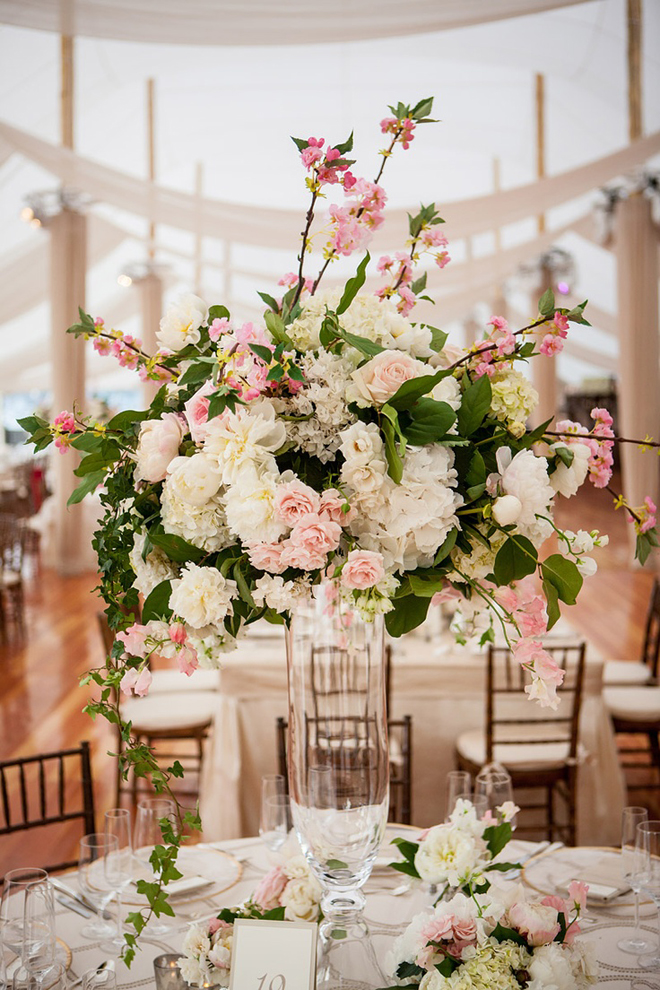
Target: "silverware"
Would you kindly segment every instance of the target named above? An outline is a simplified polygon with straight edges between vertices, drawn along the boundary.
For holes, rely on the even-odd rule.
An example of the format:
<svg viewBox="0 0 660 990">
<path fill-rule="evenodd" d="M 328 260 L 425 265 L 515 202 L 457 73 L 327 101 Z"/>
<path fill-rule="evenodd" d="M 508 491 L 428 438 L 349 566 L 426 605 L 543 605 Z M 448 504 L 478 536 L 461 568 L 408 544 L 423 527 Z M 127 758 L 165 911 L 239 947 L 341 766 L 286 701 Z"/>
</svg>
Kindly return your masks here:
<svg viewBox="0 0 660 990">
<path fill-rule="evenodd" d="M 53 887 L 68 898 L 85 908 L 89 911 L 100 916 L 105 919 L 110 918 L 111 914 L 107 910 L 99 908 L 82 893 L 77 891 L 60 880 L 56 877 L 51 876 L 49 879 Z"/>
<path fill-rule="evenodd" d="M 101 973 L 106 970 L 111 971 L 115 971 L 115 961 L 111 959 L 109 960 L 105 960 L 96 967 L 96 973 Z M 82 984 L 86 974 L 84 974 L 68 984 L 68 990 L 73 990 L 73 988 Z"/>
<path fill-rule="evenodd" d="M 93 916 L 93 912 L 85 906 L 67 895 L 60 893 L 56 894 L 56 899 L 61 905 L 85 918 L 89 918 Z"/>
</svg>

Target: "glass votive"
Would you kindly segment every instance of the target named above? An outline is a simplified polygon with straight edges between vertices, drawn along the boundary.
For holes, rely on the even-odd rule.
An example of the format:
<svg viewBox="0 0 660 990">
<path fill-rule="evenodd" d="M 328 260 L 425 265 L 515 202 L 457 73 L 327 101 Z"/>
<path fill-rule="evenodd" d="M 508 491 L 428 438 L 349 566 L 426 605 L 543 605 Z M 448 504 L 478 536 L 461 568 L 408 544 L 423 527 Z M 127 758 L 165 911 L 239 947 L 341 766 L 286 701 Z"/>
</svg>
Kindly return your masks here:
<svg viewBox="0 0 660 990">
<path fill-rule="evenodd" d="M 181 975 L 179 964 L 180 954 L 164 954 L 157 956 L 154 960 L 154 969 L 156 986 L 157 990 L 186 990 L 187 986 Z"/>
</svg>

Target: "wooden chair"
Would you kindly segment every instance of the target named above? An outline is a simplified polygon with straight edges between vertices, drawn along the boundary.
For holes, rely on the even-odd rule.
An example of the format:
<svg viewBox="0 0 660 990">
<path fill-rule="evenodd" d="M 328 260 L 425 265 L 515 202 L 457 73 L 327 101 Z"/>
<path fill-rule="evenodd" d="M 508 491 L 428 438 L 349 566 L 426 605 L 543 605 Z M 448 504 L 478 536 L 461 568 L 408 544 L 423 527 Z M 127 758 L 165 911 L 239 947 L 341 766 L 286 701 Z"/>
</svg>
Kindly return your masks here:
<svg viewBox="0 0 660 990">
<path fill-rule="evenodd" d="M 311 657 L 311 680 L 315 711 L 317 717 L 334 710 L 334 699 L 341 697 L 341 709 L 343 713 L 363 717 L 366 713 L 364 708 L 369 686 L 366 682 L 368 666 L 355 663 L 355 659 L 348 651 L 325 646 L 312 648 Z M 386 704 L 386 712 L 390 709 L 391 661 L 391 646 L 386 644 L 383 655 Z"/>
<path fill-rule="evenodd" d="M 0 762 L 0 836 L 37 828 L 50 827 L 77 820 L 81 823 L 81 836 L 95 832 L 95 817 L 89 743 L 84 740 L 77 749 L 68 749 L 39 755 Z M 44 868 L 51 871 L 68 869 L 77 866 L 77 859 L 54 864 L 48 860 L 49 843 L 44 841 Z"/>
<path fill-rule="evenodd" d="M 496 761 L 506 768 L 516 789 L 545 789 L 546 795 L 543 803 L 524 803 L 517 797 L 521 809 L 545 813 L 545 823 L 524 826 L 527 832 L 544 832 L 552 842 L 559 833 L 570 846 L 576 843 L 576 801 L 579 758 L 578 733 L 585 660 L 585 643 L 573 646 L 545 645 L 545 649 L 565 672 L 564 682 L 558 689 L 560 704 L 557 711 L 541 707 L 528 699 L 524 689 L 529 676 L 516 661 L 508 648 L 489 646 L 487 663 L 486 728 L 462 733 L 457 739 L 455 755 L 457 767 L 476 775 L 483 765 Z M 567 820 L 560 824 L 555 817 L 555 797 L 560 797 L 564 803 Z"/>
<path fill-rule="evenodd" d="M 18 518 L 14 514 L 0 513 L 0 635 L 5 639 L 11 625 L 21 637 L 25 631 L 23 573 L 23 542 Z"/>
<path fill-rule="evenodd" d="M 217 706 L 217 691 L 219 687 L 218 671 L 197 670 L 190 679 L 176 670 L 154 670 L 152 674 L 153 680 L 149 695 L 143 698 L 138 697 L 120 698 L 120 713 L 123 721 L 132 723 L 131 733 L 135 739 L 157 749 L 160 760 L 178 759 L 184 767 L 188 784 L 193 773 L 200 780 L 203 761 L 205 741 L 209 734 Z M 119 806 L 122 793 L 130 793 L 134 803 L 142 791 L 135 776 L 125 785 L 118 760 L 116 801 Z M 96 613 L 106 654 L 110 652 L 115 638 L 104 613 Z M 178 752 L 178 743 L 190 743 L 190 751 Z M 121 733 L 117 730 L 118 752 L 122 752 L 123 743 Z M 156 744 L 175 743 L 175 751 Z M 183 793 L 197 793 L 197 789 L 189 789 Z"/>
<path fill-rule="evenodd" d="M 400 719 L 388 719 L 388 728 L 390 751 L 390 801 L 388 815 L 388 821 L 411 825 L 412 753 L 412 717 L 407 715 Z M 341 743 L 342 766 L 337 769 L 358 769 L 367 757 L 368 747 L 364 745 L 364 720 L 350 716 L 343 719 L 311 718 L 307 720 L 309 744 L 331 751 Z M 288 790 L 287 747 L 288 721 L 280 716 L 276 721 L 276 729 L 279 772 L 285 779 Z"/>
<path fill-rule="evenodd" d="M 656 683 L 658 675 L 658 663 L 660 652 L 660 580 L 655 578 L 648 606 L 644 639 L 641 658 L 637 661 L 613 660 L 606 663 L 604 669 L 603 681 L 606 688 L 617 686 L 636 687 Z"/>
</svg>

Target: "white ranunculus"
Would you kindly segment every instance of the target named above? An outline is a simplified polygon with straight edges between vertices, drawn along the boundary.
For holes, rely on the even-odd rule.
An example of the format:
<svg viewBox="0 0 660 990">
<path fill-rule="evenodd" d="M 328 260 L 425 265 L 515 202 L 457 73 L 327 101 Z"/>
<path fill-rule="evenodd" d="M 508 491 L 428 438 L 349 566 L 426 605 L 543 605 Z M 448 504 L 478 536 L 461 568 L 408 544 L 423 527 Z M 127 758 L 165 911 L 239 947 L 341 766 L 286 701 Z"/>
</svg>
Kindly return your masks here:
<svg viewBox="0 0 660 990">
<path fill-rule="evenodd" d="M 224 578 L 216 568 L 199 566 L 190 561 L 182 571 L 180 578 L 172 582 L 172 593 L 170 597 L 169 604 L 175 614 L 197 630 L 209 624 L 219 626 L 231 609 L 231 601 L 237 594 L 237 587 L 235 582 Z"/>
<path fill-rule="evenodd" d="M 582 443 L 570 444 L 569 450 L 573 453 L 573 460 L 570 467 L 558 460 L 556 469 L 550 476 L 550 483 L 556 492 L 567 498 L 576 494 L 579 488 L 585 481 L 588 471 L 588 464 L 591 453 L 589 447 Z M 563 444 L 556 444 L 551 446 L 553 450 L 560 446 L 567 446 Z"/>
<path fill-rule="evenodd" d="M 178 351 L 192 343 L 198 343 L 200 339 L 200 327 L 207 319 L 207 306 L 199 297 L 191 293 L 181 295 L 177 302 L 169 307 L 160 322 L 160 328 L 156 335 L 161 345 L 173 351 Z"/>
<path fill-rule="evenodd" d="M 463 832 L 452 825 L 441 825 L 431 828 L 425 839 L 421 842 L 415 857 L 415 866 L 422 879 L 436 884 L 449 883 L 451 887 L 458 886 L 468 878 L 479 871 L 486 861 L 486 847 L 484 841 L 467 832 Z"/>
<path fill-rule="evenodd" d="M 164 413 L 159 420 L 148 420 L 141 423 L 136 456 L 135 481 L 142 480 L 153 483 L 161 481 L 165 478 L 169 463 L 178 455 L 179 447 L 183 438 L 183 429 L 179 417 L 174 413 Z"/>
<path fill-rule="evenodd" d="M 310 877 L 290 880 L 280 897 L 280 903 L 285 909 L 285 919 L 291 921 L 316 921 L 319 913 L 319 901 L 321 892 L 317 881 L 310 875 Z"/>
<path fill-rule="evenodd" d="M 548 479 L 547 462 L 544 457 L 537 457 L 531 449 L 518 452 L 511 460 L 511 450 L 507 447 L 500 447 L 497 452 L 497 461 L 501 476 L 501 486 L 505 495 L 515 496 L 521 504 L 521 511 L 516 523 L 517 530 L 527 536 L 527 530 L 533 531 L 538 522 L 536 515 L 546 513 L 554 496 L 554 491 Z"/>
<path fill-rule="evenodd" d="M 167 466 L 168 482 L 170 489 L 176 497 L 193 506 L 204 506 L 217 492 L 221 485 L 221 478 L 217 463 L 209 456 L 201 452 L 190 457 L 177 457 Z"/>
<path fill-rule="evenodd" d="M 277 470 L 274 454 L 286 441 L 286 428 L 284 422 L 276 418 L 275 408 L 268 399 L 252 401 L 247 407 L 238 407 L 235 413 L 228 410 L 221 416 L 213 419 L 208 425 L 204 451 L 217 460 L 224 484 L 234 485 L 241 473 L 246 469 L 275 474 Z"/>
<path fill-rule="evenodd" d="M 369 496 L 380 491 L 386 479 L 387 471 L 387 466 L 384 460 L 374 457 L 367 463 L 351 460 L 345 462 L 341 471 L 341 478 L 343 482 L 352 488 L 358 501 L 363 501 L 365 496 Z"/>
<path fill-rule="evenodd" d="M 358 421 L 340 433 L 341 443 L 339 447 L 346 461 L 350 461 L 352 465 L 365 464 L 375 458 L 381 458 L 383 447 L 383 443 L 378 426 L 372 423 L 368 424 Z"/>
<path fill-rule="evenodd" d="M 244 543 L 275 543 L 289 528 L 281 520 L 276 510 L 275 501 L 277 489 L 276 479 L 268 474 L 259 475 L 255 469 L 246 468 L 240 475 L 239 482 L 229 487 L 224 500 L 229 529 Z"/>
<path fill-rule="evenodd" d="M 492 507 L 492 513 L 495 520 L 500 526 L 507 526 L 516 523 L 520 516 L 522 509 L 522 505 L 519 499 L 513 495 L 503 495 L 494 501 Z"/>
</svg>

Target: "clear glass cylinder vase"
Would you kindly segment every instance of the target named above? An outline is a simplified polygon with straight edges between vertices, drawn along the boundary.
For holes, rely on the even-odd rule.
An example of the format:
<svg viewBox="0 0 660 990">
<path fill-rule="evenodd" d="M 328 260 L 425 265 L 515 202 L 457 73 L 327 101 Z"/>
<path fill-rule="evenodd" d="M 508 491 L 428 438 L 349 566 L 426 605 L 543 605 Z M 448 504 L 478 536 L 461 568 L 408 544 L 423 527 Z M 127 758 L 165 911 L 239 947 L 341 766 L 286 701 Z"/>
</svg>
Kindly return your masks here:
<svg viewBox="0 0 660 990">
<path fill-rule="evenodd" d="M 289 706 L 288 773 L 293 822 L 308 863 L 323 887 L 321 945 L 317 986 L 324 988 L 375 987 L 384 985 L 366 924 L 362 917 L 365 900 L 362 889 L 370 873 L 385 831 L 389 801 L 389 767 L 382 616 L 366 622 L 328 583 L 315 588 L 315 599 L 294 614 L 287 639 Z"/>
</svg>

